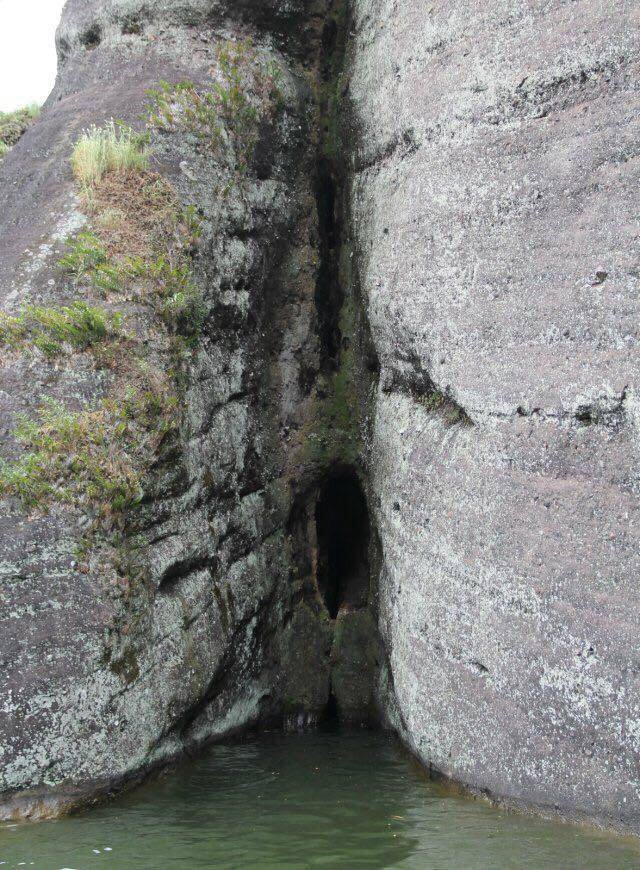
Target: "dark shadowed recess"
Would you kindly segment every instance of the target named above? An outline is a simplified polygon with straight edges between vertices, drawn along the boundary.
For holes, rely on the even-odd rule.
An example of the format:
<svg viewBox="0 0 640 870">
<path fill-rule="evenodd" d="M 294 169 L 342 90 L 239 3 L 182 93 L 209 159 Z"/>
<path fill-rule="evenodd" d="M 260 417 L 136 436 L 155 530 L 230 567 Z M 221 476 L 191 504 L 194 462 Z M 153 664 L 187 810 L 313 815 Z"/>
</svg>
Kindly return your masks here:
<svg viewBox="0 0 640 870">
<path fill-rule="evenodd" d="M 336 618 L 341 607 L 356 608 L 366 606 L 369 585 L 368 545 L 369 541 L 369 515 L 364 495 L 357 477 L 353 471 L 341 470 L 328 478 L 322 486 L 316 508 L 316 520 L 318 551 L 318 565 L 317 570 L 318 586 L 332 619 Z"/>
</svg>

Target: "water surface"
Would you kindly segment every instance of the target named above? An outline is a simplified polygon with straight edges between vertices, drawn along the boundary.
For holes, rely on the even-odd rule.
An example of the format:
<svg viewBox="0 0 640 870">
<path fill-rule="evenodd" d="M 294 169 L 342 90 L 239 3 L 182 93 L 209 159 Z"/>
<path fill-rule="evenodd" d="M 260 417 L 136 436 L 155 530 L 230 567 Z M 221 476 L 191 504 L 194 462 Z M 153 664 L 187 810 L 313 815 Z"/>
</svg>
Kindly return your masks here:
<svg viewBox="0 0 640 870">
<path fill-rule="evenodd" d="M 587 868 L 640 868 L 640 849 L 635 842 L 570 826 L 512 814 L 452 794 L 450 790 L 427 780 L 417 765 L 391 737 L 373 732 L 317 732 L 298 735 L 268 734 L 233 745 L 212 747 L 204 756 L 154 780 L 114 802 L 81 815 L 59 821 L 15 826 L 0 825 L 0 859 L 7 867 L 30 866 L 51 870 L 97 868 L 245 868 L 419 868 L 425 870 L 495 870 L 499 868 Z"/>
</svg>

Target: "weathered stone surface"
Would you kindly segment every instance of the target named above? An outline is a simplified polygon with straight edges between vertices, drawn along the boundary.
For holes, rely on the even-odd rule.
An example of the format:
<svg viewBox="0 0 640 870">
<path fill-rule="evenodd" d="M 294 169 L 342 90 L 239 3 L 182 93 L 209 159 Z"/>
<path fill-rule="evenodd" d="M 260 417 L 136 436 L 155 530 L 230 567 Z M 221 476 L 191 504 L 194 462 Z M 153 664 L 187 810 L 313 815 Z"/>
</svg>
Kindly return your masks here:
<svg viewBox="0 0 640 870">
<path fill-rule="evenodd" d="M 380 582 L 381 623 L 396 694 L 395 722 L 423 762 L 485 794 L 569 816 L 594 818 L 640 831 L 640 708 L 638 704 L 638 404 L 638 91 L 638 4 L 622 0 L 605 6 L 588 2 L 485 3 L 354 0 L 349 93 L 359 143 L 352 160 L 351 218 L 362 291 L 381 368 L 369 465 L 384 562 Z M 464 409 L 472 425 L 454 421 L 429 400 L 434 387 Z"/>
<path fill-rule="evenodd" d="M 88 521 L 79 505 L 54 504 L 48 512 L 25 509 L 17 499 L 4 498 L 0 518 L 1 790 L 4 814 L 44 816 L 131 779 L 152 766 L 206 740 L 232 732 L 282 708 L 278 638 L 293 606 L 286 541 L 288 516 L 294 496 L 285 455 L 286 431 L 302 428 L 314 404 L 300 371 L 313 382 L 320 358 L 315 334 L 316 214 L 312 178 L 315 161 L 314 104 L 307 79 L 314 74 L 313 15 L 290 3 L 263 4 L 258 28 L 249 26 L 253 4 L 192 3 L 155 5 L 151 15 L 146 4 L 70 2 L 58 35 L 62 61 L 56 87 L 39 121 L 8 156 L 0 170 L 0 206 L 3 243 L 0 258 L 0 297 L 4 312 L 17 314 L 25 303 L 57 305 L 74 295 L 57 264 L 68 236 L 87 223 L 72 180 L 69 160 L 73 143 L 83 129 L 114 117 L 138 127 L 148 99 L 146 90 L 161 81 L 208 81 L 223 40 L 253 38 L 257 50 L 281 69 L 284 106 L 276 124 L 261 127 L 256 162 L 241 181 L 233 180 L 222 157 L 186 134 L 152 132 L 153 168 L 168 178 L 183 205 L 197 206 L 204 233 L 192 268 L 206 307 L 205 325 L 187 374 L 179 443 L 159 462 L 136 516 L 129 516 L 125 543 L 140 578 L 122 577 L 117 565 L 75 555 Z M 18 354 L 3 348 L 0 373 L 1 456 L 9 460 L 21 455 L 13 434 L 18 414 L 34 412 L 46 396 L 77 404 L 99 400 L 110 378 L 81 353 L 50 361 L 37 351 Z M 307 38 L 307 69 L 274 47 L 264 22 L 273 18 Z M 124 317 L 134 317 L 132 302 L 121 300 Z M 306 713 L 305 697 L 293 700 L 294 710 Z"/>
<path fill-rule="evenodd" d="M 370 610 L 345 608 L 337 615 L 331 655 L 331 687 L 340 720 L 354 723 L 374 723 L 376 719 L 376 708 L 374 692 L 375 679 L 380 661 L 381 653 L 375 624 Z"/>
</svg>

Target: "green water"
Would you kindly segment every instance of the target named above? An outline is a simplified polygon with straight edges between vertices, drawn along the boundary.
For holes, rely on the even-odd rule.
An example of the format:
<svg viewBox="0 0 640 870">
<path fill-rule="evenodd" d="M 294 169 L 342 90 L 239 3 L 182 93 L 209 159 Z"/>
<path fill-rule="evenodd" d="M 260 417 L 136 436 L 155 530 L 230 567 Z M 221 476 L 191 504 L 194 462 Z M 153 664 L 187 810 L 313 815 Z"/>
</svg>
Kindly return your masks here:
<svg viewBox="0 0 640 870">
<path fill-rule="evenodd" d="M 393 867 L 426 870 L 514 868 L 640 868 L 640 848 L 634 842 L 569 826 L 501 812 L 476 801 L 460 798 L 428 780 L 394 740 L 381 734 L 367 732 L 327 733 L 319 732 L 300 735 L 265 735 L 240 744 L 213 747 L 205 756 L 153 781 L 110 804 L 69 819 L 37 824 L 0 827 L 0 859 L 7 867 L 70 868 L 222 868 Z"/>
</svg>

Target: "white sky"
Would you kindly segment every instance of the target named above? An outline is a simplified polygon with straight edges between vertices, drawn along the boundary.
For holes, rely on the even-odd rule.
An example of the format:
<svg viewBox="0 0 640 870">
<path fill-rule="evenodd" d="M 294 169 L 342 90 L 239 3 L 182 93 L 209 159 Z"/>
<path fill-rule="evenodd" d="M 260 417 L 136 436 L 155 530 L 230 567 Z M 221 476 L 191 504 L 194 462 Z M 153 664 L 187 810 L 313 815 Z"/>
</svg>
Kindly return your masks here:
<svg viewBox="0 0 640 870">
<path fill-rule="evenodd" d="M 0 111 L 8 111 L 33 102 L 43 103 L 54 85 L 56 69 L 56 57 L 54 41 L 56 27 L 59 21 L 64 0 L 0 0 Z"/>
</svg>

